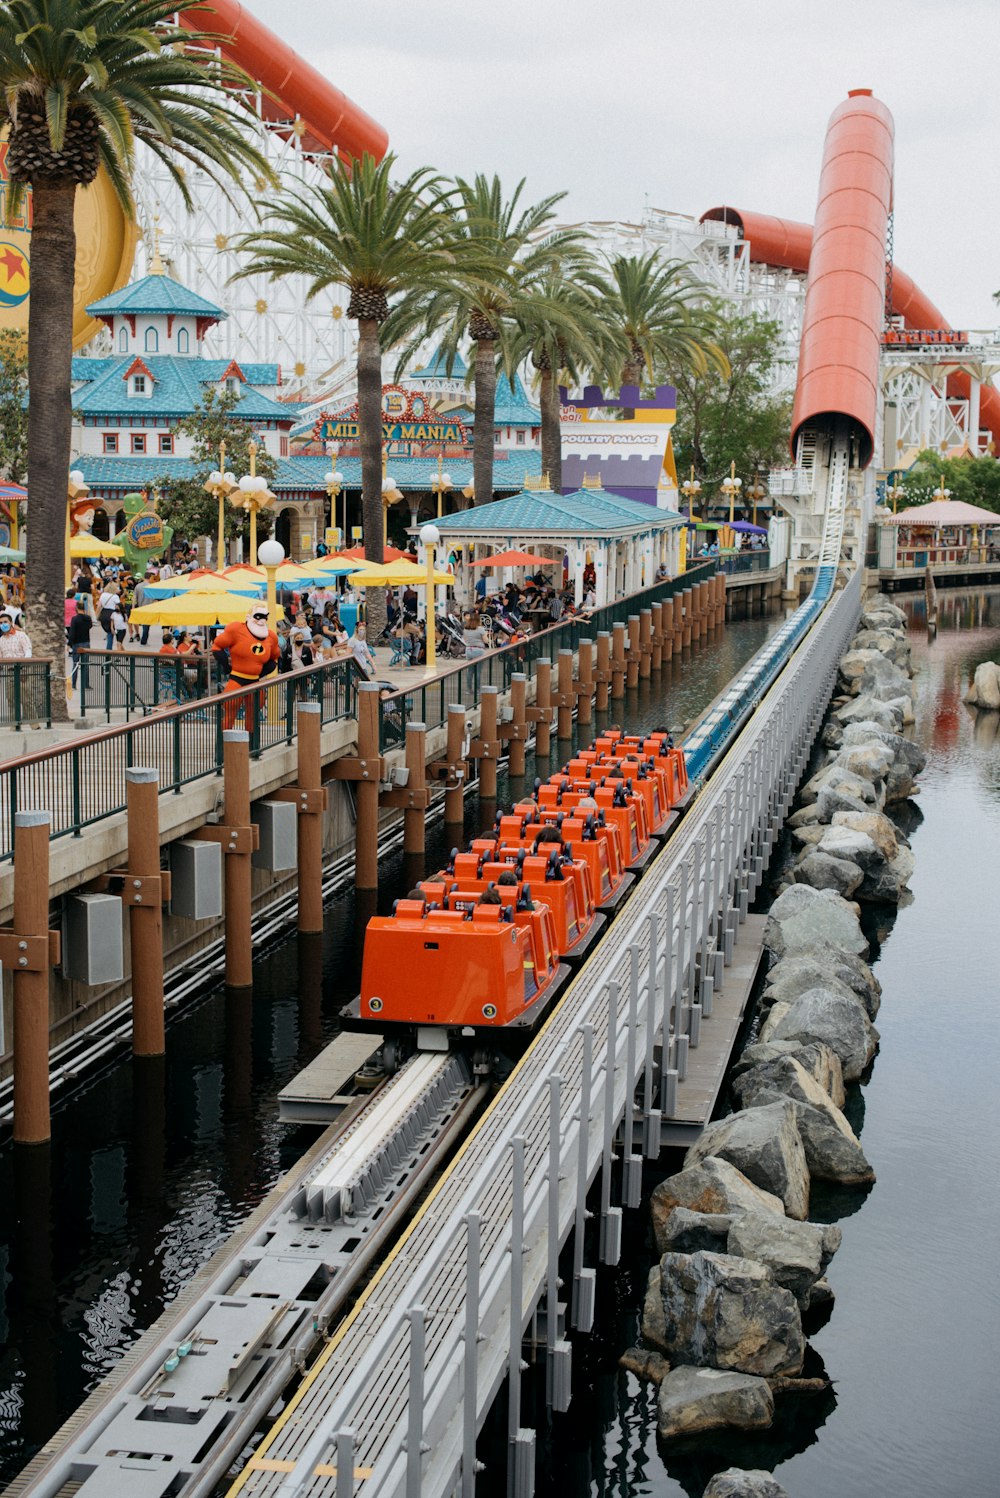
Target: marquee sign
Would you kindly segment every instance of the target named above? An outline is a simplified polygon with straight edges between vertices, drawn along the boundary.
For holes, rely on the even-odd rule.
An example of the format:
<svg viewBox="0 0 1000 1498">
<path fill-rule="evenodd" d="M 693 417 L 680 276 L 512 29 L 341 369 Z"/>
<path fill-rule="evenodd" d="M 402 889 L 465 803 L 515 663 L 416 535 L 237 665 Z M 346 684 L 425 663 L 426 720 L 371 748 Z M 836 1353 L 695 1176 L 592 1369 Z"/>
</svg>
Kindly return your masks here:
<svg viewBox="0 0 1000 1498">
<path fill-rule="evenodd" d="M 422 392 L 409 390 L 399 385 L 386 385 L 382 393 L 382 443 L 402 443 L 468 446 L 470 441 L 469 429 L 456 417 L 437 411 L 429 397 Z M 313 437 L 320 442 L 356 442 L 359 437 L 358 406 L 356 401 L 351 407 L 340 413 L 321 413 L 313 428 Z"/>
<path fill-rule="evenodd" d="M 164 548 L 164 529 L 162 521 L 156 513 L 145 511 L 136 515 L 130 520 L 125 528 L 127 538 L 137 550 L 155 550 Z"/>
<path fill-rule="evenodd" d="M 638 387 L 624 385 L 617 396 L 606 395 L 598 386 L 586 386 L 582 396 L 571 397 L 560 387 L 563 489 L 581 488 L 586 477 L 600 476 L 602 488 L 661 507 L 676 507 L 677 483 L 671 436 L 676 414 L 676 393 L 674 387 L 659 386 L 652 397 L 643 397 Z M 624 420 L 602 419 L 594 413 L 605 408 L 622 411 Z"/>
</svg>

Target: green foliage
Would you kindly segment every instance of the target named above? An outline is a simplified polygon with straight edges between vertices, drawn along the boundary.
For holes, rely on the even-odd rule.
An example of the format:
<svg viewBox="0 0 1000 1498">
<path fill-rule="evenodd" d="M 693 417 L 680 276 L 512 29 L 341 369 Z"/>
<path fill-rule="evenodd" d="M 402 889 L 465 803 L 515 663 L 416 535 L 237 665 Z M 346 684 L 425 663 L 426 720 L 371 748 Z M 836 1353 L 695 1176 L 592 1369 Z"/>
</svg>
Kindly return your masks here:
<svg viewBox="0 0 1000 1498">
<path fill-rule="evenodd" d="M 256 125 L 250 111 L 237 104 L 233 90 L 253 84 L 244 71 L 215 52 L 218 31 L 189 31 L 176 25 L 177 14 L 195 8 L 195 0 L 7 0 L 0 7 L 0 124 L 10 124 L 12 147 L 16 142 L 19 117 L 44 109 L 49 144 L 55 154 L 72 148 L 83 124 L 96 134 L 96 151 L 127 214 L 135 215 L 131 184 L 137 140 L 142 142 L 162 161 L 191 207 L 181 158 L 187 158 L 219 182 L 239 185 L 242 170 L 276 186 L 275 176 L 249 138 Z M 16 209 L 17 190 L 9 194 L 8 212 Z"/>
<path fill-rule="evenodd" d="M 714 335 L 718 308 L 684 261 L 663 259 L 656 250 L 641 257 L 616 256 L 609 264 L 610 276 L 601 283 L 606 315 L 622 341 L 623 351 L 609 362 L 606 373 L 610 381 L 640 385 L 668 380 L 675 382 L 683 370 L 702 376 L 712 371 L 724 377 L 728 374 L 728 362 Z"/>
<path fill-rule="evenodd" d="M 174 433 L 192 438 L 192 459 L 197 471 L 192 479 L 164 479 L 157 485 L 163 497 L 158 511 L 171 524 L 175 535 L 190 541 L 200 537 L 217 538 L 218 508 L 216 499 L 204 490 L 204 484 L 211 472 L 218 469 L 220 443 L 224 441 L 226 469 L 239 477 L 249 472 L 250 460 L 249 445 L 255 434 L 251 423 L 234 414 L 240 403 L 240 393 L 231 391 L 219 392 L 208 386 L 197 409 L 172 428 Z M 246 542 L 249 536 L 249 515 L 226 501 L 226 539 L 242 536 Z M 256 468 L 272 487 L 278 465 L 262 446 L 258 446 Z M 273 525 L 273 508 L 258 512 L 257 524 L 258 541 L 265 539 Z"/>
<path fill-rule="evenodd" d="M 24 398 L 27 391 L 27 345 L 23 335 L 13 330 L 4 329 L 0 331 L 0 472 L 7 481 L 24 485 L 27 473 L 27 443 L 28 413 Z"/>
<path fill-rule="evenodd" d="M 692 463 L 703 486 L 703 497 L 711 499 L 734 463 L 745 484 L 753 473 L 787 461 L 791 410 L 790 400 L 772 394 L 771 378 L 780 358 L 780 330 L 775 322 L 727 311 L 716 316 L 713 337 L 731 369 L 727 378 L 712 364 L 703 370 L 686 369 L 673 378 L 677 388 L 677 420 L 674 432 L 674 444 L 679 474 L 686 476 Z"/>
<path fill-rule="evenodd" d="M 943 479 L 945 488 L 950 489 L 950 497 L 1000 514 L 1000 462 L 990 454 L 979 457 L 944 458 L 932 448 L 921 452 L 909 470 L 900 476 L 898 481 L 906 496 L 898 501 L 898 507 L 902 509 L 931 502 Z"/>
</svg>

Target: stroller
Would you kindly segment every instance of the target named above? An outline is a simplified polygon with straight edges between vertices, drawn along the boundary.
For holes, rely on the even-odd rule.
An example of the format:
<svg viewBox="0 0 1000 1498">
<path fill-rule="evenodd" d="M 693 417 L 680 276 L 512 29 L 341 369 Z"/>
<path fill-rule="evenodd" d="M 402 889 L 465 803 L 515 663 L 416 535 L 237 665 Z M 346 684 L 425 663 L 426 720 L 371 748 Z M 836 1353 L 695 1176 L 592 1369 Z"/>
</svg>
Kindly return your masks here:
<svg viewBox="0 0 1000 1498">
<path fill-rule="evenodd" d="M 436 622 L 440 637 L 438 648 L 440 654 L 453 659 L 465 659 L 465 645 L 463 631 L 459 622 L 450 615 L 439 615 Z"/>
<path fill-rule="evenodd" d="M 489 648 L 494 649 L 509 643 L 515 631 L 516 625 L 501 605 L 494 603 L 487 607 L 482 616 L 481 623 L 485 632 Z"/>
</svg>

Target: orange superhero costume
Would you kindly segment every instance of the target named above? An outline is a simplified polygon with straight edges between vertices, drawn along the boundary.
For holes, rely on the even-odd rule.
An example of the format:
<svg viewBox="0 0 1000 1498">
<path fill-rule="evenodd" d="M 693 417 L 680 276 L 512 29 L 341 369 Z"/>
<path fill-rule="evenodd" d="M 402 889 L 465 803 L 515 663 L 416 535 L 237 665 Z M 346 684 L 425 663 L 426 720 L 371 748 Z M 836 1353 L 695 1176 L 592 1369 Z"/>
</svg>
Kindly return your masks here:
<svg viewBox="0 0 1000 1498">
<path fill-rule="evenodd" d="M 238 692 L 255 683 L 279 660 L 280 646 L 276 632 L 269 628 L 267 606 L 262 603 L 254 603 L 245 620 L 228 624 L 216 637 L 212 644 L 213 654 L 228 650 L 230 659 L 230 674 L 223 692 Z M 225 706 L 223 716 L 223 729 L 233 729 L 242 704 L 234 702 Z M 252 733 L 258 697 L 244 698 L 246 706 L 246 726 Z"/>
</svg>

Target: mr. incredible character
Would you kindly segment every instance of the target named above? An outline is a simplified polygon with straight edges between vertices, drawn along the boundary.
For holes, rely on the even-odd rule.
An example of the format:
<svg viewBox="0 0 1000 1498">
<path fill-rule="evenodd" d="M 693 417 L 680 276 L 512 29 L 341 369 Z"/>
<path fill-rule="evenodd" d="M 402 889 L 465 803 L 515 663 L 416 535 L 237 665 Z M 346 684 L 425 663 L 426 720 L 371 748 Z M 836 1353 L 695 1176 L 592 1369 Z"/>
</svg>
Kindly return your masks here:
<svg viewBox="0 0 1000 1498">
<path fill-rule="evenodd" d="M 277 633 L 269 627 L 267 603 L 255 602 L 244 620 L 230 623 L 216 637 L 211 647 L 214 653 L 229 652 L 230 673 L 223 692 L 238 692 L 254 684 L 263 676 L 275 670 L 279 659 L 280 647 Z M 235 725 L 241 704 L 233 701 L 223 708 L 223 729 L 232 729 Z M 247 730 L 253 732 L 257 696 L 245 698 Z"/>
</svg>

